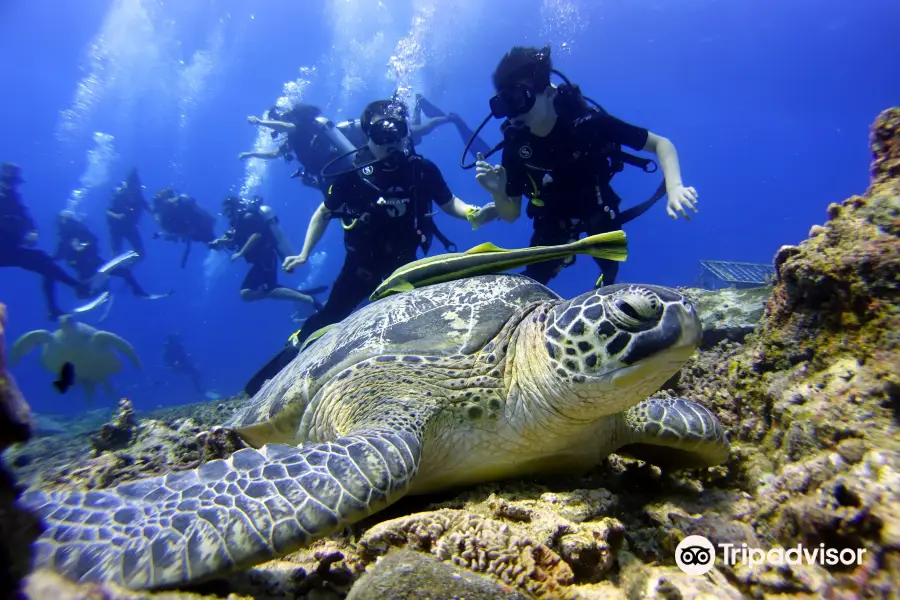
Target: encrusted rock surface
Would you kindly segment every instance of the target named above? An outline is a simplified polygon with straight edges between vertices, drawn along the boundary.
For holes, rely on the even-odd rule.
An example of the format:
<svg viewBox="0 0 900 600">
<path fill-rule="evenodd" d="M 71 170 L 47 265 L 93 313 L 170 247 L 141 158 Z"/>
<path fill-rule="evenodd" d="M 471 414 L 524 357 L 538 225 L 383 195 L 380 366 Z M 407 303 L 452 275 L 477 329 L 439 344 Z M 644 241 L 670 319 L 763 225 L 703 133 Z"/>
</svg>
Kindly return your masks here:
<svg viewBox="0 0 900 600">
<path fill-rule="evenodd" d="M 232 593 L 257 598 L 344 598 L 361 576 L 376 580 L 383 570 L 406 568 L 438 559 L 453 569 L 466 569 L 527 597 L 606 599 L 670 598 L 890 598 L 900 590 L 900 212 L 900 108 L 880 114 L 872 132 L 872 182 L 865 194 L 828 207 L 826 223 L 812 227 L 808 241 L 782 248 L 774 259 L 778 276 L 766 301 L 757 326 L 746 293 L 688 291 L 712 334 L 701 349 L 661 393 L 684 396 L 709 406 L 726 426 L 734 450 L 726 465 L 698 471 L 666 472 L 642 462 L 616 456 L 584 477 L 490 483 L 427 498 L 407 498 L 341 533 L 301 551 L 191 591 L 222 599 Z M 5 454 L 32 458 L 17 469 L 31 480 L 92 487 L 199 463 L 211 441 L 215 456 L 232 450 L 228 431 L 210 429 L 227 418 L 240 400 L 178 409 L 179 413 L 138 420 L 126 448 L 105 450 L 87 464 L 76 461 L 66 474 L 38 477 L 44 456 L 30 443 Z M 860 565 L 796 564 L 773 566 L 718 563 L 706 576 L 687 576 L 674 563 L 675 547 L 686 535 L 704 535 L 714 543 L 754 547 L 865 549 Z M 398 549 L 423 555 L 405 559 Z M 383 590 L 382 598 L 408 587 Z M 96 588 L 79 586 L 83 598 Z"/>
<path fill-rule="evenodd" d="M 0 598 L 13 597 L 19 588 L 20 580 L 28 573 L 29 553 L 27 549 L 39 532 L 37 521 L 15 504 L 22 490 L 16 483 L 12 474 L 0 463 Z M 5 329 L 7 322 L 7 307 L 0 302 L 0 453 L 12 444 L 26 442 L 32 434 L 30 411 L 12 375 L 6 371 L 6 354 Z"/>
<path fill-rule="evenodd" d="M 493 580 L 444 562 L 420 552 L 404 550 L 395 550 L 378 560 L 371 570 L 362 576 L 347 596 L 347 600 L 383 600 L 387 598 L 394 600 L 526 600 L 526 596 Z"/>
<path fill-rule="evenodd" d="M 710 349 L 723 340 L 742 343 L 748 335 L 754 331 L 763 316 L 766 303 L 772 291 L 770 285 L 746 289 L 724 289 L 713 291 L 695 288 L 679 288 L 680 292 L 690 299 L 701 319 L 703 327 L 703 340 L 700 349 Z"/>
<path fill-rule="evenodd" d="M 13 376 L 6 369 L 6 355 L 5 328 L 7 321 L 7 310 L 5 305 L 0 302 L 0 453 L 13 444 L 24 442 L 30 438 L 32 427 L 30 410 L 19 389 Z"/>
</svg>

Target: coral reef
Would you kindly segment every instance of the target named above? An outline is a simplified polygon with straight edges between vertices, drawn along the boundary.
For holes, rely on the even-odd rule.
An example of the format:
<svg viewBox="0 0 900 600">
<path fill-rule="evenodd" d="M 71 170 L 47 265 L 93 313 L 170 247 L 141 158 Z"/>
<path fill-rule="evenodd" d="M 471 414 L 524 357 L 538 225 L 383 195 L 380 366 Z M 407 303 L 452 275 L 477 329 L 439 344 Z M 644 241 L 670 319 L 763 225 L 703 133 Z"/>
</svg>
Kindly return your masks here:
<svg viewBox="0 0 900 600">
<path fill-rule="evenodd" d="M 183 593 L 128 595 L 111 587 L 71 586 L 46 573 L 34 574 L 27 583 L 30 597 L 96 597 L 224 598 L 231 594 L 257 598 L 342 598 L 393 597 L 459 584 L 468 598 L 490 588 L 505 596 L 601 599 L 672 598 L 888 598 L 900 588 L 900 225 L 900 108 L 882 112 L 872 129 L 871 183 L 865 194 L 827 207 L 827 222 L 813 227 L 806 242 L 781 248 L 775 257 L 777 278 L 772 287 L 755 290 L 685 291 L 695 302 L 707 333 L 702 348 L 660 393 L 688 397 L 712 409 L 727 429 L 734 450 L 727 464 L 705 470 L 666 472 L 651 464 L 614 455 L 603 466 L 581 477 L 496 482 L 432 497 L 409 498 L 309 548 Z M 131 417 L 124 401 L 111 425 L 93 441 L 96 455 L 85 460 L 91 447 L 86 434 L 65 443 L 83 448 L 81 458 L 55 459 L 40 439 L 6 451 L 5 460 L 30 483 L 78 485 L 87 489 L 195 464 L 230 452 L 240 444 L 231 432 L 216 428 L 243 400 L 238 399 Z M 764 549 L 803 547 L 861 551 L 859 564 L 808 563 L 771 565 L 720 560 L 703 576 L 688 575 L 675 566 L 675 548 L 686 535 L 703 535 L 713 543 Z"/>
</svg>

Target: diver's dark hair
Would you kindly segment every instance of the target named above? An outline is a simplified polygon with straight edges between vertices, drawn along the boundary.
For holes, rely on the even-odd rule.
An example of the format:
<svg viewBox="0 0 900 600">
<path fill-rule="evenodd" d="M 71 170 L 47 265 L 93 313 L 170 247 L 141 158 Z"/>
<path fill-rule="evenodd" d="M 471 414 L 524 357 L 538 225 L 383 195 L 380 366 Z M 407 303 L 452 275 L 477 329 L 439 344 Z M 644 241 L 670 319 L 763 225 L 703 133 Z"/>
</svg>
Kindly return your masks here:
<svg viewBox="0 0 900 600">
<path fill-rule="evenodd" d="M 313 120 L 322 115 L 322 109 L 314 105 L 301 103 L 295 105 L 281 113 L 281 119 L 296 124 L 303 124 Z"/>
<path fill-rule="evenodd" d="M 550 85 L 552 62 L 550 56 L 550 45 L 540 48 L 520 46 L 515 46 L 501 58 L 492 76 L 493 85 L 497 91 L 520 82 L 525 82 L 537 91 L 542 91 Z"/>
<path fill-rule="evenodd" d="M 397 99 L 391 99 L 377 100 L 372 102 L 366 106 L 360 118 L 360 127 L 364 134 L 368 135 L 369 128 L 373 120 L 377 117 L 389 115 L 404 119 L 408 119 L 408 111 L 405 105 Z"/>
</svg>

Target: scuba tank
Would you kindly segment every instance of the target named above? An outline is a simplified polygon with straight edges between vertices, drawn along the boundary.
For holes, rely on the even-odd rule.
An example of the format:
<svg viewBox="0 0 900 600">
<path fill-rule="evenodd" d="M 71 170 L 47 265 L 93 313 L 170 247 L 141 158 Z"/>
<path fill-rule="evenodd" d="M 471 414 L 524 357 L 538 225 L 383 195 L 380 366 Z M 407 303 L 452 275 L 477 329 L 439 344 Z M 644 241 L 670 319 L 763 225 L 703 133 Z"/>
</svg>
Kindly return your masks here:
<svg viewBox="0 0 900 600">
<path fill-rule="evenodd" d="M 258 210 L 263 217 L 276 243 L 277 251 L 282 259 L 287 257 L 297 255 L 296 251 L 280 226 L 279 221 L 274 209 L 267 205 L 259 205 Z"/>
<path fill-rule="evenodd" d="M 320 116 L 315 119 L 318 131 L 310 141 L 310 146 L 314 145 L 318 139 L 326 139 L 332 148 L 341 156 L 337 162 L 340 162 L 342 168 L 352 168 L 352 161 L 350 156 L 356 148 L 347 138 L 342 132 L 339 126 L 337 126 L 330 120 L 325 117 Z"/>
</svg>

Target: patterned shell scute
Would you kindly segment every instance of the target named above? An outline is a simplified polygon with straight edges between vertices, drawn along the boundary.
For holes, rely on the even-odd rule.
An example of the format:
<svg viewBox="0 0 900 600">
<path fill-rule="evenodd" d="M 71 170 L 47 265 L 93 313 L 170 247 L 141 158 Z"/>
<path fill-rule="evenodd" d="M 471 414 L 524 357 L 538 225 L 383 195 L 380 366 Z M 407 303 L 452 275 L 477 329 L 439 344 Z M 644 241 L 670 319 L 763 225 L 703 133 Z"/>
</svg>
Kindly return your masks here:
<svg viewBox="0 0 900 600">
<path fill-rule="evenodd" d="M 382 355 L 449 356 L 476 352 L 494 338 L 516 311 L 534 302 L 562 300 L 557 294 L 531 279 L 520 275 L 484 275 L 429 286 L 384 298 L 361 308 L 327 332 L 263 387 L 244 409 L 240 410 L 226 425 L 235 428 L 248 427 L 275 417 L 290 402 L 312 398 L 322 386 L 347 367 L 366 359 Z M 304 389 L 302 394 L 297 394 L 298 384 Z"/>
</svg>

